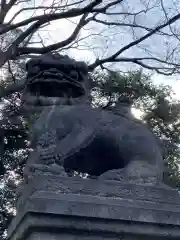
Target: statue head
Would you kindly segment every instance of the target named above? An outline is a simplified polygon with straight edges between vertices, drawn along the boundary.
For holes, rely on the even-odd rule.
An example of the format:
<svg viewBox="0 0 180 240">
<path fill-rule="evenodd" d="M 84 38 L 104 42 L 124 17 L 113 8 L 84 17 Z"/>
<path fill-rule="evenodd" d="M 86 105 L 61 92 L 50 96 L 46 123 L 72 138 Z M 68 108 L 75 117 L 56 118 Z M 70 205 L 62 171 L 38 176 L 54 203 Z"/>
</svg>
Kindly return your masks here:
<svg viewBox="0 0 180 240">
<path fill-rule="evenodd" d="M 32 105 L 47 106 L 55 104 L 56 105 L 65 105 L 78 104 L 89 100 L 90 96 L 91 85 L 90 80 L 88 73 L 88 66 L 84 62 L 76 61 L 72 59 L 67 56 L 63 56 L 57 53 L 48 53 L 38 57 L 34 59 L 29 60 L 26 65 L 27 72 L 25 93 L 23 94 L 27 97 L 24 98 L 27 103 Z"/>
</svg>

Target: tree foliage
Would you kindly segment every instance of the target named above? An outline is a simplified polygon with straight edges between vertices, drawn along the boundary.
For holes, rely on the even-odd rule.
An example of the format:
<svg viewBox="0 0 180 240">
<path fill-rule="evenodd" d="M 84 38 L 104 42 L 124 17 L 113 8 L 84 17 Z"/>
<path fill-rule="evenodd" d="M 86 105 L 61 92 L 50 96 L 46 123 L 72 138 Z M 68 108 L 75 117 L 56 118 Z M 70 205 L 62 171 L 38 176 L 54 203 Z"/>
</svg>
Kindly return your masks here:
<svg viewBox="0 0 180 240">
<path fill-rule="evenodd" d="M 140 119 L 147 124 L 149 128 L 153 131 L 155 135 L 161 139 L 166 150 L 164 181 L 169 185 L 179 187 L 180 183 L 179 163 L 180 155 L 180 151 L 179 147 L 180 141 L 179 134 L 180 136 L 180 123 L 179 119 L 180 115 L 180 101 L 174 97 L 174 93 L 171 87 L 167 85 L 154 85 L 149 75 L 144 74 L 140 71 L 130 72 L 126 74 L 120 74 L 116 72 L 109 71 L 104 73 L 100 72 L 93 73 L 94 82 L 94 86 L 92 94 L 93 96 L 93 105 L 106 109 L 113 109 L 118 102 L 119 97 L 126 96 L 133 100 L 133 108 L 137 109 L 141 111 Z"/>
<path fill-rule="evenodd" d="M 27 141 L 28 137 L 28 132 L 23 120 L 21 116 L 19 116 L 18 111 L 19 105 L 18 107 L 17 103 L 19 99 L 18 94 L 14 94 L 7 99 L 6 97 L 3 107 L 0 112 L 1 113 L 0 126 L 0 132 L 1 130 L 0 138 L 1 142 L 0 167 L 0 236 L 2 240 L 9 224 L 15 213 L 15 199 L 16 195 L 15 193 L 18 185 L 22 179 L 23 175 L 23 168 L 28 155 L 29 150 Z"/>
</svg>

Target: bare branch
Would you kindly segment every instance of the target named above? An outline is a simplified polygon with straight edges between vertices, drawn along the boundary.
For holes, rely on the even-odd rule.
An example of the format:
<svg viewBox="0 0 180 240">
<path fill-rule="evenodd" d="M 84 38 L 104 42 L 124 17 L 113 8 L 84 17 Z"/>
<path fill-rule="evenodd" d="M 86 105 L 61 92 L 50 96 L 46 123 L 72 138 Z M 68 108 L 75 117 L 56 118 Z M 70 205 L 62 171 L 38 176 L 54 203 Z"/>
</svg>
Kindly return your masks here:
<svg viewBox="0 0 180 240">
<path fill-rule="evenodd" d="M 160 0 L 162 9 L 166 18 L 166 22 L 167 21 L 169 20 L 168 15 L 165 9 L 164 5 L 163 0 Z M 180 41 L 180 37 L 176 34 L 174 32 L 170 24 L 169 26 L 170 30 L 173 35 L 179 40 L 177 41 Z"/>
<path fill-rule="evenodd" d="M 95 18 L 92 19 L 92 20 L 98 23 L 110 26 L 121 26 L 126 27 L 139 28 L 143 29 L 147 31 L 152 31 L 153 29 L 154 28 L 150 28 L 142 25 L 137 24 L 133 23 L 135 24 L 127 23 L 125 23 L 121 22 L 123 23 L 117 22 L 109 22 L 105 21 Z M 159 33 L 162 35 L 165 35 L 170 36 L 169 34 L 165 33 L 160 31 Z"/>
<path fill-rule="evenodd" d="M 48 7 L 49 6 L 45 6 L 31 7 L 23 8 L 21 9 L 17 12 L 15 14 L 12 18 L 8 23 L 8 25 L 12 23 L 17 16 L 21 13 L 25 11 L 38 10 L 51 10 L 49 9 L 59 10 L 66 7 L 71 7 L 75 5 L 79 4 L 83 2 L 83 0 L 73 3 L 65 5 L 57 6 L 52 6 L 52 5 Z"/>
<path fill-rule="evenodd" d="M 15 36 L 19 36 L 13 41 L 8 39 L 8 47 L 3 48 L 3 51 L 0 50 L 0 66 L 11 59 L 31 57 L 35 57 L 39 54 L 46 53 L 50 51 L 63 51 L 72 48 L 94 50 L 94 49 L 103 51 L 104 56 L 106 54 L 112 39 L 114 48 L 115 38 L 121 33 L 115 30 L 123 28 L 129 35 L 129 27 L 132 31 L 132 39 L 128 44 L 121 46 L 122 42 L 116 46 L 114 54 L 96 60 L 93 64 L 89 65 L 89 70 L 92 71 L 98 66 L 105 68 L 105 63 L 113 63 L 117 62 L 132 63 L 147 69 L 152 70 L 165 75 L 171 75 L 180 71 L 180 64 L 177 60 L 179 56 L 175 55 L 178 51 L 179 32 L 176 35 L 176 28 L 171 25 L 180 19 L 180 12 L 170 18 L 166 11 L 163 4 L 163 0 L 155 1 L 151 4 L 151 0 L 145 1 L 140 0 L 141 6 L 136 10 L 132 10 L 135 6 L 130 7 L 131 1 L 115 0 L 108 1 L 98 0 L 87 1 L 88 3 L 81 6 L 81 3 L 86 2 L 82 0 L 77 1 L 59 0 L 52 0 L 50 6 L 36 5 L 29 7 L 26 6 L 15 13 L 9 23 L 4 23 L 4 19 L 10 9 L 21 1 L 15 0 L 2 0 L 1 5 L 4 10 L 0 12 L 0 34 L 3 39 L 7 32 L 10 36 L 16 31 Z M 41 31 L 45 31 L 44 27 L 48 24 L 55 20 L 65 19 L 69 20 L 74 17 L 80 17 L 80 21 L 76 25 L 72 33 L 65 40 L 51 44 L 46 46 L 42 40 Z M 165 43 L 165 48 L 167 49 L 166 56 L 162 58 L 156 58 L 150 50 L 156 49 L 150 46 L 142 48 L 142 43 L 149 38 L 155 35 L 162 36 Z M 143 17 L 149 11 L 158 6 L 159 11 L 164 12 L 163 19 L 157 19 L 155 27 L 152 26 L 143 21 Z M 136 57 L 132 58 L 124 55 L 125 51 L 135 47 L 146 53 L 145 57 Z M 106 46 L 99 45 L 99 41 L 91 47 L 89 43 L 84 43 L 86 38 L 96 35 Z M 21 20 L 20 22 L 14 23 L 15 18 L 25 11 L 32 13 L 31 17 Z M 40 47 L 33 47 L 30 42 L 31 38 L 35 35 L 36 31 L 41 43 Z M 91 33 L 81 38 L 79 36 L 82 29 Z M 175 38 L 175 47 L 169 47 L 169 42 Z M 85 26 L 91 27 L 90 22 L 93 22 L 92 29 L 85 28 Z M 137 39 L 136 35 L 136 31 L 141 34 Z M 38 16 L 40 10 L 45 13 Z M 98 28 L 100 24 L 104 24 L 103 28 Z M 115 26 L 108 31 L 109 27 L 105 26 Z M 33 43 L 38 42 L 34 38 Z M 110 36 L 105 34 L 106 30 Z M 95 25 L 95 32 L 92 31 Z M 102 35 L 100 29 L 104 31 Z M 123 3 L 127 4 L 127 8 Z M 104 17 L 109 20 L 104 20 Z M 119 41 L 124 41 L 123 38 Z M 89 39 L 93 41 L 95 39 Z M 155 22 L 150 22 L 150 24 Z M 98 27 L 96 28 L 97 23 Z"/>
<path fill-rule="evenodd" d="M 36 22 L 32 25 L 25 31 L 21 34 L 20 35 L 11 45 L 7 50 L 6 52 L 0 51 L 0 67 L 2 67 L 6 61 L 9 61 L 7 60 L 12 59 L 16 57 L 17 55 L 17 46 L 24 41 L 24 39 L 30 35 L 31 33 L 32 32 L 33 32 L 40 27 L 41 23 L 40 22 Z"/>
<path fill-rule="evenodd" d="M 34 47 L 20 48 L 20 46 L 17 50 L 19 55 L 31 53 L 42 54 L 46 53 L 50 51 L 56 50 L 65 46 L 69 44 L 76 39 L 76 38 L 83 26 L 85 26 L 89 21 L 90 20 L 85 20 L 88 14 L 84 14 L 80 20 L 77 26 L 74 31 L 71 35 L 71 36 L 66 39 L 66 40 L 50 45 L 46 47 L 40 48 L 32 48 Z"/>
<path fill-rule="evenodd" d="M 164 60 L 158 58 L 152 57 L 142 57 L 140 58 L 119 58 L 116 60 L 121 61 L 125 61 L 126 62 L 127 61 L 136 60 L 140 61 L 145 60 L 150 60 L 154 61 L 168 65 L 171 65 L 176 67 L 180 67 L 180 64 L 177 64 L 172 62 L 168 62 Z"/>
<path fill-rule="evenodd" d="M 2 34 L 14 29 L 27 25 L 30 23 L 37 21 L 39 22 L 40 26 L 47 22 L 65 18 L 69 18 L 76 17 L 89 12 L 92 12 L 94 7 L 102 2 L 102 0 L 94 0 L 94 1 L 83 8 L 73 8 L 67 11 L 59 13 L 48 14 L 37 16 L 32 17 L 20 22 L 16 24 L 2 26 L 0 30 L 0 34 Z"/>
<path fill-rule="evenodd" d="M 1 9 L 5 9 L 4 8 L 6 4 L 6 0 L 1 0 Z"/>
<path fill-rule="evenodd" d="M 151 30 L 151 31 L 138 39 L 128 44 L 119 50 L 114 54 L 111 56 L 101 60 L 97 59 L 94 63 L 89 66 L 89 70 L 90 69 L 92 70 L 98 66 L 103 64 L 107 62 L 112 62 L 112 61 L 116 62 L 116 58 L 125 51 L 134 46 L 140 43 L 148 38 L 160 30 L 169 25 L 173 23 L 179 19 L 180 19 L 180 14 L 178 14 L 168 20 L 166 23 L 160 25 Z"/>
<path fill-rule="evenodd" d="M 138 15 L 142 13 L 146 13 L 148 11 L 144 10 L 140 10 L 142 11 L 132 13 L 130 12 L 107 12 L 107 11 L 102 13 L 102 14 L 114 16 L 112 15 L 119 15 L 117 16 L 121 15 L 125 15 L 134 16 Z"/>
<path fill-rule="evenodd" d="M 1 0 L 1 4 L 0 19 L 0 23 L 2 24 L 6 16 L 9 11 L 17 1 L 18 0 L 10 0 L 8 4 L 6 1 L 7 0 Z"/>
<path fill-rule="evenodd" d="M 113 1 L 110 3 L 101 8 L 97 8 L 92 10 L 92 12 L 102 13 L 106 13 L 107 10 L 111 7 L 123 2 L 123 0 L 115 0 L 117 1 Z"/>
<path fill-rule="evenodd" d="M 2 66 L 8 59 L 12 59 L 17 56 L 18 45 L 24 41 L 26 37 L 28 37 L 31 33 L 36 31 L 41 25 L 49 21 L 46 14 L 45 16 L 44 14 L 43 18 L 39 18 L 42 20 L 37 21 L 22 33 L 11 45 L 6 52 L 2 52 L 1 50 L 0 66 Z M 81 29 L 82 21 L 84 21 L 84 17 L 83 17 L 80 22 L 80 23 L 77 27 L 72 35 L 64 42 L 59 43 L 48 46 L 44 51 L 46 52 L 52 50 L 52 49 L 56 49 L 69 43 L 74 39 L 74 35 L 76 37 L 80 30 Z M 81 9 L 71 9 L 70 11 L 64 12 L 69 14 L 69 16 L 78 16 L 81 12 L 85 14 L 83 15 L 86 16 L 86 12 L 87 13 L 92 10 L 93 7 L 100 3 L 101 3 L 102 0 L 96 0 L 92 2 L 92 3 Z M 49 15 L 54 17 L 54 15 L 57 17 L 57 14 L 52 14 Z M 64 13 L 63 11 L 60 16 L 62 17 Z M 66 13 L 65 16 L 67 17 Z M 86 24 L 86 22 L 83 23 Z"/>
<path fill-rule="evenodd" d="M 176 71 L 175 68 L 180 68 L 180 64 L 170 63 L 167 62 L 157 58 L 143 57 L 145 58 L 118 58 L 117 57 L 116 62 L 131 62 L 141 66 L 145 68 L 150 70 L 154 70 L 158 73 L 169 76 L 170 75 Z M 151 60 L 166 64 L 167 65 L 169 65 L 169 67 L 161 67 L 153 66 L 146 64 L 143 62 L 142 61 L 145 60 Z M 160 70 L 164 70 L 164 72 L 162 71 Z"/>
</svg>

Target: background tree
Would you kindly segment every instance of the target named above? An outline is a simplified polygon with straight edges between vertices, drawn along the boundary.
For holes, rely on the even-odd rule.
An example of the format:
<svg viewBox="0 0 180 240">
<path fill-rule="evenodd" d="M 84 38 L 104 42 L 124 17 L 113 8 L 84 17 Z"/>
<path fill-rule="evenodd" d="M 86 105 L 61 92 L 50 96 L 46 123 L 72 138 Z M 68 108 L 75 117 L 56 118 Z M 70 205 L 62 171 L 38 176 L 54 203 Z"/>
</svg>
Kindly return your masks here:
<svg viewBox="0 0 180 240">
<path fill-rule="evenodd" d="M 4 234 L 11 220 L 15 213 L 15 198 L 16 194 L 15 194 L 17 186 L 22 179 L 23 175 L 23 168 L 28 155 L 29 150 L 27 141 L 28 137 L 28 133 L 25 125 L 22 118 L 17 115 L 18 106 L 15 103 L 18 97 L 14 94 L 4 106 L 1 110 L 2 115 L 1 116 L 0 125 L 1 137 L 0 135 L 1 141 L 0 170 L 0 238 L 3 239 Z"/>
<path fill-rule="evenodd" d="M 133 108 L 138 110 L 134 111 L 135 115 L 148 125 L 148 126 L 154 133 L 158 137 L 162 140 L 166 151 L 164 181 L 169 185 L 179 187 L 180 185 L 180 174 L 179 169 L 180 153 L 179 149 L 180 139 L 179 137 L 180 133 L 180 123 L 179 119 L 180 115 L 180 101 L 174 97 L 174 93 L 171 87 L 167 85 L 154 85 L 150 75 L 142 74 L 142 70 L 139 71 L 131 72 L 124 74 L 110 71 L 100 72 L 96 72 L 93 74 L 94 84 L 95 85 L 92 92 L 93 98 L 93 103 L 95 107 L 101 107 L 104 109 L 112 109 L 116 107 L 119 97 L 126 96 L 133 100 Z"/>
<path fill-rule="evenodd" d="M 0 239 L 4 239 L 5 237 L 6 230 L 15 213 L 15 193 L 17 186 L 22 179 L 23 173 L 22 174 L 23 167 L 27 157 L 29 151 L 27 139 L 28 134 L 27 130 L 26 125 L 22 117 L 19 113 L 20 103 L 20 96 L 21 94 L 17 92 L 13 92 L 13 93 L 0 99 Z M 1 70 L 1 78 L 0 85 L 2 89 L 12 84 L 20 83 L 24 78 L 24 70 L 23 65 L 20 60 L 14 61 L 9 61 L 5 64 Z M 3 40 L 6 41 L 7 37 Z"/>
</svg>

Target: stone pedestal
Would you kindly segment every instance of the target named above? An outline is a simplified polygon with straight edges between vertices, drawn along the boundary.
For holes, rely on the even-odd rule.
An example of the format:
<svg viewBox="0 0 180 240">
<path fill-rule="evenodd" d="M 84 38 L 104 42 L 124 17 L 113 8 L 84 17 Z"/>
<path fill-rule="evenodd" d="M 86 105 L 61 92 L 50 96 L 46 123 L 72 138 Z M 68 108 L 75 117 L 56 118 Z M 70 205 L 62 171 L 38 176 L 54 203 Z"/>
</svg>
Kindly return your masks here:
<svg viewBox="0 0 180 240">
<path fill-rule="evenodd" d="M 16 217 L 9 228 L 8 239 L 13 240 L 59 240 L 63 239 L 68 240 L 92 240 L 90 239 L 99 240 L 105 239 L 110 240 L 152 240 L 180 239 L 180 198 L 176 190 L 129 184 L 122 184 L 116 181 L 101 181 L 85 179 L 50 176 L 44 176 L 36 175 L 29 183 L 18 202 L 18 213 Z"/>
</svg>

